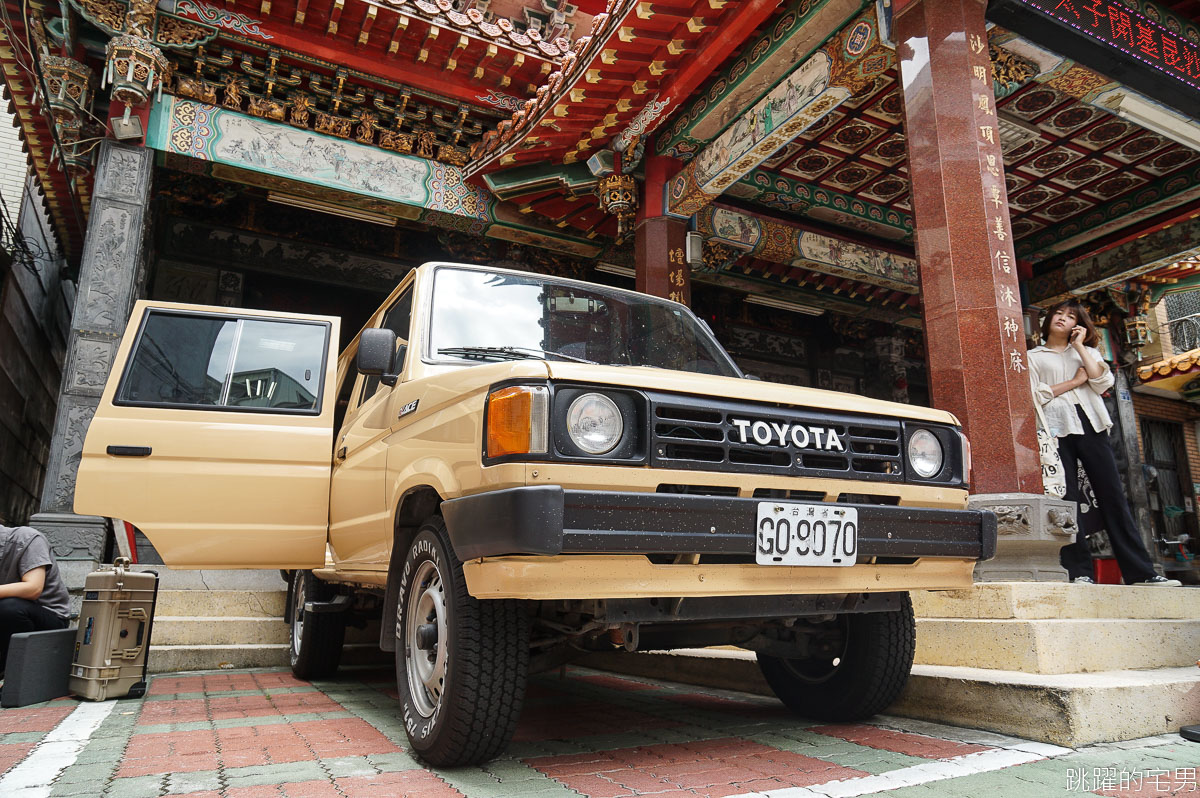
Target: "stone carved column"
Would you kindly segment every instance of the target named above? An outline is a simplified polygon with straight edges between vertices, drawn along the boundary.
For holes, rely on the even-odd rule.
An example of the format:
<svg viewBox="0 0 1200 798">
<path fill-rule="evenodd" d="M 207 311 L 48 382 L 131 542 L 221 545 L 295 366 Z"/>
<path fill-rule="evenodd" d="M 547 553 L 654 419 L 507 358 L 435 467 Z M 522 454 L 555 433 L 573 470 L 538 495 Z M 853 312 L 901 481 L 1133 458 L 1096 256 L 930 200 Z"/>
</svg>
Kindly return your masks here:
<svg viewBox="0 0 1200 798">
<path fill-rule="evenodd" d="M 69 337 L 66 364 L 60 392 L 40 513 L 30 521 L 48 537 L 70 587 L 82 586 L 82 578 L 102 557 L 106 531 L 102 519 L 73 514 L 75 478 L 86 432 L 96 408 L 133 304 L 143 290 L 145 271 L 144 259 L 153 158 L 151 151 L 107 140 L 100 142 L 93 195 Z"/>
<path fill-rule="evenodd" d="M 904 104 L 909 168 L 922 293 L 931 393 L 934 406 L 954 412 L 962 421 L 973 449 L 972 507 L 994 509 L 1002 522 L 997 559 L 976 569 L 981 579 L 1064 580 L 1057 553 L 1074 532 L 1073 507 L 1043 494 L 1034 412 L 1021 321 L 1021 311 L 984 14 L 986 0 L 896 0 L 893 5 Z"/>
</svg>

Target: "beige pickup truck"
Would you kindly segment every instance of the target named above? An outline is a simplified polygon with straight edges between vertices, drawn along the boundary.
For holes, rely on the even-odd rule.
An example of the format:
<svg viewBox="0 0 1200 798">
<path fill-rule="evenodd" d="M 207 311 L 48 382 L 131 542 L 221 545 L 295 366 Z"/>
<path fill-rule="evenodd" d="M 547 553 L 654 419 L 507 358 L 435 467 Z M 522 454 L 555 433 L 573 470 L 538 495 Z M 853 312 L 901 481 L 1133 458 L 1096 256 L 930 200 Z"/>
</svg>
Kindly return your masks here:
<svg viewBox="0 0 1200 798">
<path fill-rule="evenodd" d="M 763 674 L 785 704 L 806 717 L 844 721 L 874 715 L 895 699 L 911 670 L 915 625 L 907 590 L 968 587 L 975 562 L 994 556 L 995 516 L 966 509 L 970 449 L 953 416 L 936 410 L 746 379 L 704 324 L 681 304 L 600 285 L 478 266 L 431 262 L 411 272 L 338 359 L 339 319 L 145 301 L 138 302 L 84 445 L 75 502 L 77 513 L 126 518 L 142 530 L 170 566 L 181 568 L 281 568 L 288 574 L 292 667 L 301 677 L 327 676 L 338 667 L 345 623 L 373 607 L 382 615 L 380 647 L 393 652 L 403 716 L 414 752 L 444 767 L 487 760 L 506 747 L 520 713 L 527 675 L 593 651 L 733 645 L 756 652 Z"/>
</svg>

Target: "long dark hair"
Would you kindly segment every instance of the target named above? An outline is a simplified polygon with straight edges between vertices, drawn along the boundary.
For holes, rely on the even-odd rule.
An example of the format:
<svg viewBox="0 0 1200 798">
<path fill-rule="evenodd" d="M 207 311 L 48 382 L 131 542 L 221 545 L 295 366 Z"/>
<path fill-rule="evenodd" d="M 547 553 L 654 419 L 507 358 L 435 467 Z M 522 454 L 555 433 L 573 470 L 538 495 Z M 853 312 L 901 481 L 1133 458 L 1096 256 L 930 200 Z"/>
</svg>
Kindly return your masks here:
<svg viewBox="0 0 1200 798">
<path fill-rule="evenodd" d="M 1066 310 L 1074 314 L 1078 325 L 1083 326 L 1086 331 L 1083 342 L 1085 346 L 1096 347 L 1100 342 L 1100 336 L 1085 306 L 1077 300 L 1072 298 L 1061 302 L 1053 306 L 1046 312 L 1042 322 L 1041 331 L 1043 343 L 1048 343 L 1049 339 L 1051 319 L 1060 310 Z"/>
</svg>

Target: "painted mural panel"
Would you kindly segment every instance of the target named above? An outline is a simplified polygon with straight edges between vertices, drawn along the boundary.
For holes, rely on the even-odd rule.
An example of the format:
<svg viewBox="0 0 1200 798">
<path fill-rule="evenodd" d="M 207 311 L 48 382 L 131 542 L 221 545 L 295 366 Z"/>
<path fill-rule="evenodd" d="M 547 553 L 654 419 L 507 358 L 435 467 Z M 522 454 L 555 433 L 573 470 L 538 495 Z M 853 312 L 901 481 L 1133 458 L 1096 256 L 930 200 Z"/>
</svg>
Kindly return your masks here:
<svg viewBox="0 0 1200 798">
<path fill-rule="evenodd" d="M 491 219 L 488 193 L 465 182 L 458 167 L 397 153 L 391 153 L 302 129 L 274 123 L 189 100 L 175 98 L 155 110 L 156 116 L 147 143 L 152 148 L 268 175 L 275 181 L 290 180 L 372 198 L 485 221 Z"/>
<path fill-rule="evenodd" d="M 727 208 L 711 207 L 703 210 L 696 216 L 697 229 L 709 239 L 733 246 L 768 260 L 910 293 L 915 293 L 919 288 L 918 266 L 915 259 L 870 247 L 853 241 L 808 231 L 793 225 L 755 217 Z"/>
</svg>

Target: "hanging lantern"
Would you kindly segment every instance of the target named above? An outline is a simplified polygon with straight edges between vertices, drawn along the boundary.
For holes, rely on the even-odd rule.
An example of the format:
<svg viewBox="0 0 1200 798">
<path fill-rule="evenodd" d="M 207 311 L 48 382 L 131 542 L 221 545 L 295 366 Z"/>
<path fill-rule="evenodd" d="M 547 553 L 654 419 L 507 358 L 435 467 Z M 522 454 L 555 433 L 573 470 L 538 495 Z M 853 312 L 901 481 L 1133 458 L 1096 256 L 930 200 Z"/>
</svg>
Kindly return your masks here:
<svg viewBox="0 0 1200 798">
<path fill-rule="evenodd" d="M 49 96 L 48 101 L 56 121 L 63 122 L 70 120 L 79 120 L 91 107 L 92 71 L 83 64 L 71 58 L 53 55 L 46 55 L 41 58 Z"/>
<path fill-rule="evenodd" d="M 631 228 L 638 204 L 638 193 L 636 181 L 632 175 L 616 173 L 599 178 L 597 189 L 602 210 L 617 217 L 619 239 L 624 238 Z"/>
<path fill-rule="evenodd" d="M 113 37 L 108 43 L 106 49 L 106 63 L 101 85 L 112 84 L 111 94 L 113 99 L 134 107 L 145 105 L 154 96 L 156 100 L 160 100 L 163 84 L 171 78 L 172 66 L 160 49 L 145 39 L 124 34 Z"/>
<path fill-rule="evenodd" d="M 73 178 L 86 176 L 91 170 L 93 147 L 80 143 L 81 138 L 88 138 L 98 131 L 91 130 L 92 126 L 86 125 L 82 120 L 75 119 L 56 122 L 56 134 L 66 172 Z"/>
<path fill-rule="evenodd" d="M 1149 345 L 1151 341 L 1150 328 L 1145 315 L 1138 314 L 1129 316 L 1124 321 L 1126 341 L 1132 349 L 1139 349 Z"/>
</svg>

